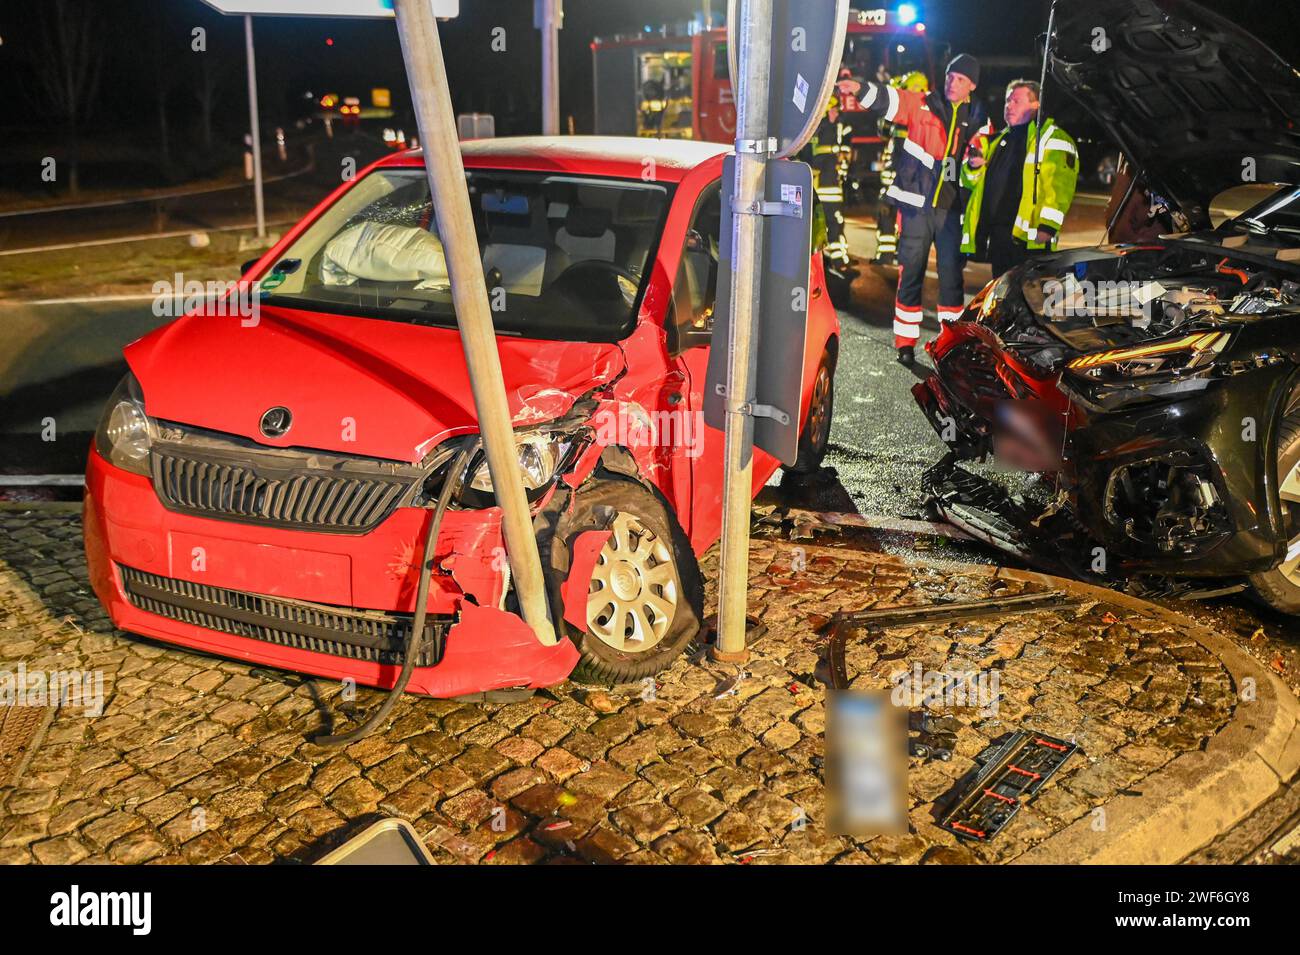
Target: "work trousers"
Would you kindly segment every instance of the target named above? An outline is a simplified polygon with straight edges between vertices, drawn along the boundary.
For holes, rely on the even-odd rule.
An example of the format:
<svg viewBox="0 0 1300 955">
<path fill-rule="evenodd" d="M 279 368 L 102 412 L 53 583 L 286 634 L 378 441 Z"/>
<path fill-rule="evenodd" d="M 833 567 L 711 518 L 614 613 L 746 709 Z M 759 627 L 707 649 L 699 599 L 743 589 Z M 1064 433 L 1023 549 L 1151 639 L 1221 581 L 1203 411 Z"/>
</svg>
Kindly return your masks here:
<svg viewBox="0 0 1300 955">
<path fill-rule="evenodd" d="M 894 326 L 896 348 L 914 344 L 918 338 L 922 316 L 922 295 L 931 245 L 935 248 L 939 283 L 938 316 L 940 322 L 957 319 L 964 311 L 964 293 L 963 274 L 965 259 L 961 252 L 962 211 L 957 204 L 945 210 L 928 205 L 920 209 L 906 208 L 902 211 L 898 247 L 899 273 Z"/>
</svg>

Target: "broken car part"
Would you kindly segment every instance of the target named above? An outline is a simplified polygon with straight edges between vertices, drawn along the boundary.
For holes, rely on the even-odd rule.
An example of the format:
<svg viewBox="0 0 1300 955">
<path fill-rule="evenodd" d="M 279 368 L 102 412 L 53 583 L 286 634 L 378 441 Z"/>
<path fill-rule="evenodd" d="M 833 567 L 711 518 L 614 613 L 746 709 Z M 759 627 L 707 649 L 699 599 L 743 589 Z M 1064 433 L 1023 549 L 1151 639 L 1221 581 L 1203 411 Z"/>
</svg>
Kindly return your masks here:
<svg viewBox="0 0 1300 955">
<path fill-rule="evenodd" d="M 465 469 L 472 449 L 476 443 L 476 438 L 462 439 L 460 447 L 443 477 L 441 489 L 424 540 L 419 572 L 414 619 L 403 659 L 401 672 L 382 704 L 361 726 L 347 733 L 316 737 L 313 742 L 322 746 L 342 746 L 361 740 L 381 726 L 404 691 L 409 681 L 418 657 L 428 605 L 429 586 L 433 568 L 434 548 L 443 517 L 465 474 Z"/>
<path fill-rule="evenodd" d="M 829 688 L 839 690 L 848 689 L 849 684 L 844 657 L 845 647 L 851 631 L 859 630 L 874 631 L 897 627 L 951 622 L 990 616 L 1055 610 L 1077 606 L 1081 602 L 1059 591 L 989 598 L 981 600 L 836 613 L 830 621 L 828 642 Z"/>
<path fill-rule="evenodd" d="M 1022 730 L 1014 733 L 1004 742 L 992 747 L 976 758 L 982 765 L 971 781 L 962 788 L 940 822 L 940 827 L 963 839 L 985 842 L 993 837 L 1009 823 L 1023 805 L 1043 787 L 1051 776 L 1058 771 L 1078 748 L 1077 744 L 1040 733 Z"/>
</svg>

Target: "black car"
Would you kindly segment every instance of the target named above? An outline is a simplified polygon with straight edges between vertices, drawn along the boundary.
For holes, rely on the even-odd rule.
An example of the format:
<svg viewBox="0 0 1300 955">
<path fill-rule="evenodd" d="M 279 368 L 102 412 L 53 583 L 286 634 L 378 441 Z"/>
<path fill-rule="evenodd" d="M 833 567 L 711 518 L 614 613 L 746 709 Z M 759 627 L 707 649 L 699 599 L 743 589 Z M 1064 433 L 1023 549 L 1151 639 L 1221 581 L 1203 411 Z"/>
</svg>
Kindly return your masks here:
<svg viewBox="0 0 1300 955">
<path fill-rule="evenodd" d="M 1056 569 L 1169 593 L 1210 593 L 1252 586 L 1265 601 L 1283 611 L 1300 614 L 1300 187 L 1300 75 L 1260 41 L 1194 3 L 1177 0 L 1081 0 L 1058 9 L 1058 32 L 1050 63 L 1054 78 L 1107 128 L 1135 170 L 1112 205 L 1111 245 L 1042 256 L 993 280 L 929 347 L 935 371 L 913 389 L 916 399 L 951 451 L 924 479 L 937 514 L 987 541 Z M 1208 211 L 1216 194 L 1251 181 L 1277 184 L 1256 207 L 1212 229 Z M 1013 493 L 957 463 L 990 457 L 1036 476 Z"/>
</svg>

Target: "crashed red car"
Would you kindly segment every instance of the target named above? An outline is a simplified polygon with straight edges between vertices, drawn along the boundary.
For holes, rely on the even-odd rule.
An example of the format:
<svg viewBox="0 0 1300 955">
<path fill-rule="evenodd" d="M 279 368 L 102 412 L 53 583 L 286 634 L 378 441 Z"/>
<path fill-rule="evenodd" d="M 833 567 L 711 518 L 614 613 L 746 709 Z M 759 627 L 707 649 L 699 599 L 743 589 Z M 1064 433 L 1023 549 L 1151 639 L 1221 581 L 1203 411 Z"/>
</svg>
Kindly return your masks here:
<svg viewBox="0 0 1300 955">
<path fill-rule="evenodd" d="M 703 425 L 702 410 L 720 235 L 723 146 L 639 139 L 523 138 L 465 142 L 463 154 L 511 412 L 560 639 L 545 646 L 518 616 L 490 476 L 475 442 L 478 426 L 420 152 L 388 156 L 336 191 L 249 269 L 236 295 L 249 295 L 252 309 L 200 309 L 126 347 L 130 372 L 108 404 L 88 462 L 84 521 L 86 550 L 94 589 L 121 629 L 245 661 L 392 687 L 411 637 L 421 544 L 453 456 L 468 436 L 475 451 L 437 534 L 426 621 L 408 689 L 442 697 L 555 684 L 580 664 L 585 676 L 606 681 L 638 679 L 664 668 L 700 630 L 703 591 L 696 559 L 720 533 L 722 433 Z M 815 469 L 826 448 L 839 331 L 818 257 L 813 257 L 798 469 Z M 761 488 L 780 462 L 756 450 L 753 488 Z"/>
</svg>

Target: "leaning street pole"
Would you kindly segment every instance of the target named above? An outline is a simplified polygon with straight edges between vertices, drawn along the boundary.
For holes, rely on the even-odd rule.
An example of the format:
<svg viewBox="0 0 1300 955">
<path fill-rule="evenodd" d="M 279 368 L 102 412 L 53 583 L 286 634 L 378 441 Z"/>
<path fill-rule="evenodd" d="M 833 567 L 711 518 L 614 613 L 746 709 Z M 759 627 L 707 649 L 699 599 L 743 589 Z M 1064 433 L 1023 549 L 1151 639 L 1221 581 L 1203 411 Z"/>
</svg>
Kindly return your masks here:
<svg viewBox="0 0 1300 955">
<path fill-rule="evenodd" d="M 769 151 L 768 134 L 769 75 L 772 38 L 772 0 L 740 0 L 738 22 L 729 23 L 732 43 L 736 44 L 739 86 L 736 92 L 736 158 L 733 188 L 731 319 L 726 389 L 724 484 L 718 636 L 711 655 L 721 661 L 741 662 L 746 658 L 748 567 L 752 489 L 754 421 L 750 411 L 755 398 L 754 370 L 757 350 L 754 329 L 761 286 L 762 217 L 753 211 L 762 203 L 765 165 Z"/>
<path fill-rule="evenodd" d="M 503 531 L 513 580 L 523 618 L 545 646 L 558 642 L 549 612 L 539 552 L 520 473 L 503 377 L 472 214 L 436 18 L 429 0 L 394 0 L 399 38 L 408 77 L 439 236 L 444 248 L 452 296 L 491 480 L 503 515 Z"/>
<path fill-rule="evenodd" d="M 262 239 L 266 236 L 263 185 L 262 155 L 261 151 L 258 101 L 252 15 L 245 14 L 244 19 L 249 105 L 251 147 L 253 160 L 254 192 L 257 238 Z"/>
</svg>

